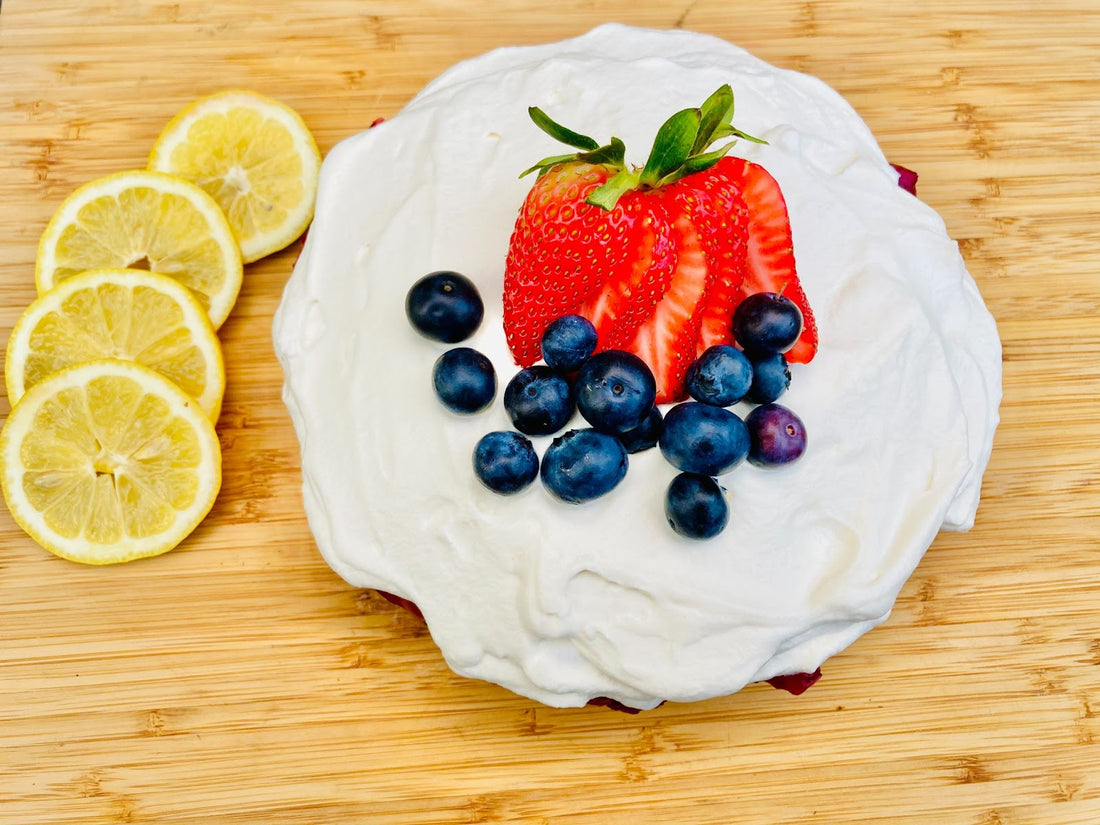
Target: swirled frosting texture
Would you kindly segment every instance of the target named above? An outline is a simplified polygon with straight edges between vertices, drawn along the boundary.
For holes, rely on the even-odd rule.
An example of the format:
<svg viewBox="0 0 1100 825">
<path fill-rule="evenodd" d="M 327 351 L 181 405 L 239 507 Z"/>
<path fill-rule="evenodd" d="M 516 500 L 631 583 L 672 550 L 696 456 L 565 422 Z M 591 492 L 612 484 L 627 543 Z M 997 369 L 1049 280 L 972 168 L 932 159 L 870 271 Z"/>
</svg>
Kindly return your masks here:
<svg viewBox="0 0 1100 825">
<path fill-rule="evenodd" d="M 940 528 L 966 529 L 972 522 L 999 412 L 1000 346 L 994 322 L 936 212 L 896 186 L 897 178 L 864 123 L 842 98 L 818 79 L 773 67 L 711 36 L 606 25 L 565 43 L 499 50 L 457 65 L 428 85 L 399 115 L 336 146 L 324 163 L 315 220 L 276 317 L 273 337 L 286 379 L 284 396 L 301 443 L 305 509 L 323 557 L 350 584 L 393 592 L 418 604 L 451 668 L 556 706 L 578 705 L 602 695 L 639 708 L 728 694 L 751 682 L 814 668 L 887 617 L 897 594 Z M 430 368 L 444 347 L 417 336 L 404 317 L 404 298 L 412 282 L 430 270 L 455 269 L 475 279 L 486 302 L 486 320 L 469 343 L 492 358 L 502 385 L 515 371 L 500 324 L 503 269 L 510 232 L 531 180 L 517 178 L 534 160 L 561 150 L 526 117 L 529 104 L 598 139 L 619 135 L 640 165 L 661 120 L 729 82 L 735 91 L 738 127 L 768 140 L 767 146 L 740 142 L 733 151 L 765 166 L 779 182 L 788 204 L 800 277 L 819 322 L 821 345 L 811 365 L 795 365 L 786 403 L 805 420 L 810 446 L 802 461 L 777 471 L 743 465 L 720 479 L 732 505 L 729 526 L 718 538 L 703 543 L 680 538 L 664 523 L 663 495 L 675 472 L 656 450 L 632 456 L 627 477 L 609 496 L 581 506 L 559 503 L 537 484 L 517 496 L 501 497 L 481 487 L 471 468 L 472 449 L 482 433 L 510 426 L 499 399 L 487 413 L 463 418 L 446 412 L 432 394 Z"/>
</svg>

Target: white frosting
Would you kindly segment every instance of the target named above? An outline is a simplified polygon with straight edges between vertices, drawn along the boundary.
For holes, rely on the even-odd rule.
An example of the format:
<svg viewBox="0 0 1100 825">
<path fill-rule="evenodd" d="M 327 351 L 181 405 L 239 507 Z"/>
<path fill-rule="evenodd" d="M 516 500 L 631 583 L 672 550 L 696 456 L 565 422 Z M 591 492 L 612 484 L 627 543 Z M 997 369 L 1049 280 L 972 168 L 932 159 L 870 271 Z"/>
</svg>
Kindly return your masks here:
<svg viewBox="0 0 1100 825">
<path fill-rule="evenodd" d="M 843 99 L 817 79 L 770 66 L 722 40 L 694 33 L 649 31 L 608 24 L 572 41 L 498 50 L 458 65 L 431 83 L 395 117 L 336 146 L 324 162 L 314 224 L 274 322 L 275 345 L 286 375 L 285 398 L 301 444 L 305 507 L 320 550 L 336 572 L 354 586 L 386 590 L 417 603 L 450 667 L 554 706 L 573 706 L 604 695 L 638 708 L 728 694 L 748 683 L 791 672 L 810 671 L 887 617 L 898 592 L 939 529 L 971 526 L 998 416 L 1001 349 L 995 326 L 938 214 L 896 185 L 897 178 L 864 123 Z M 719 480 L 728 491 L 730 523 L 718 539 L 702 542 L 680 538 L 665 523 L 662 497 L 675 472 L 656 449 L 632 456 L 626 480 L 609 495 L 581 506 L 558 503 L 537 483 L 517 496 L 499 496 L 481 487 L 472 470 L 471 451 L 482 433 L 510 427 L 500 399 L 484 414 L 461 418 L 444 410 L 431 389 L 431 364 L 445 348 L 414 333 L 404 314 L 405 293 L 416 279 L 434 269 L 457 269 L 477 281 L 486 304 L 485 323 L 468 343 L 493 359 L 501 388 L 515 371 L 502 331 L 501 290 L 508 239 L 531 179 L 517 176 L 538 158 L 563 151 L 528 120 L 529 104 L 595 138 L 622 137 L 631 161 L 641 165 L 660 121 L 727 82 L 735 89 L 736 124 L 769 144 L 738 143 L 733 152 L 764 165 L 780 183 L 789 207 L 799 275 L 819 323 L 821 349 L 810 365 L 796 365 L 784 401 L 806 422 L 810 446 L 801 461 L 778 471 L 741 466 Z"/>
</svg>

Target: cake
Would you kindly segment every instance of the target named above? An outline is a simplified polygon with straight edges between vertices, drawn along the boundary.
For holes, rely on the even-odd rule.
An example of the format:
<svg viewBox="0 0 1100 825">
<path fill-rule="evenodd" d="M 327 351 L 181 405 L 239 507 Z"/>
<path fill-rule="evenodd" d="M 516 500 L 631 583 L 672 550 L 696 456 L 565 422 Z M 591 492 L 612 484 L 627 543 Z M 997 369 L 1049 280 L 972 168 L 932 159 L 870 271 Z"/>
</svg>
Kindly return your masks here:
<svg viewBox="0 0 1100 825">
<path fill-rule="evenodd" d="M 861 118 L 835 91 L 813 77 L 771 66 L 717 37 L 683 31 L 654 31 L 609 24 L 563 43 L 500 49 L 459 64 L 430 83 L 397 115 L 335 146 L 323 164 L 315 218 L 276 315 L 273 341 L 285 374 L 284 396 L 301 446 L 304 507 L 321 554 L 333 570 L 354 587 L 376 589 L 419 608 L 447 664 L 455 671 L 559 708 L 603 700 L 638 709 L 727 695 L 755 682 L 809 673 L 888 617 L 897 594 L 939 531 L 972 527 L 998 416 L 1001 369 L 997 328 L 939 215 L 906 190 Z M 717 538 L 694 542 L 668 529 L 662 501 L 675 471 L 656 449 L 632 455 L 622 483 L 600 498 L 577 506 L 548 495 L 538 482 L 516 495 L 500 496 L 479 483 L 471 467 L 471 453 L 483 433 L 512 426 L 499 400 L 477 415 L 454 415 L 441 406 L 430 381 L 434 361 L 449 347 L 422 338 L 405 318 L 405 295 L 425 273 L 454 269 L 473 280 L 485 301 L 485 319 L 465 344 L 487 355 L 503 385 L 518 369 L 503 332 L 502 288 L 510 235 L 532 181 L 519 173 L 560 149 L 528 119 L 534 105 L 587 134 L 621 137 L 637 165 L 667 114 L 698 103 L 727 82 L 735 94 L 737 127 L 767 142 L 737 141 L 731 153 L 767 168 L 785 195 L 801 283 L 816 317 L 820 345 L 811 364 L 794 364 L 785 402 L 804 420 L 810 443 L 800 461 L 776 470 L 743 465 L 719 479 L 730 504 L 729 522 Z M 551 439 L 532 439 L 541 454 Z"/>
</svg>

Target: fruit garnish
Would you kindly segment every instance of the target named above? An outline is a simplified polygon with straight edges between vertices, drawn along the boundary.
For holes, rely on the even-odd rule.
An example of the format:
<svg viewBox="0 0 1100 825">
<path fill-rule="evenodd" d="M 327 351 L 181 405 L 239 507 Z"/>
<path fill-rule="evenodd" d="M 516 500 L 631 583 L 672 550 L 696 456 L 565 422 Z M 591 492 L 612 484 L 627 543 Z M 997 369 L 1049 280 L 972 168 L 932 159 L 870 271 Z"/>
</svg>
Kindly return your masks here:
<svg viewBox="0 0 1100 825">
<path fill-rule="evenodd" d="M 744 400 L 757 404 L 765 404 L 775 401 L 789 388 L 791 381 L 791 374 L 785 358 L 782 353 L 767 353 L 758 355 L 750 356 L 753 374 L 751 386 Z"/>
<path fill-rule="evenodd" d="M 730 471 L 745 459 L 749 451 L 749 435 L 745 424 L 740 417 L 727 409 L 697 402 L 685 402 L 675 406 L 665 414 L 664 429 L 659 442 L 660 449 L 665 458 L 680 471 L 712 476 L 720 475 Z"/>
<path fill-rule="evenodd" d="M 768 292 L 760 292 L 746 297 L 739 305 L 733 315 L 732 327 L 735 340 L 749 354 L 760 354 L 788 351 L 798 339 L 802 331 L 803 321 L 801 313 L 793 301 L 779 294 Z"/>
<path fill-rule="evenodd" d="M 505 495 L 514 494 L 528 487 L 538 475 L 539 461 L 530 440 L 517 432 L 507 431 L 494 431 L 487 434 L 480 439 L 475 447 L 473 461 L 475 473 L 481 482 L 492 491 Z"/>
<path fill-rule="evenodd" d="M 593 353 L 598 343 L 598 333 L 589 319 L 578 315 L 566 315 L 552 322 L 546 329 L 541 339 L 541 351 L 544 360 L 549 367 L 560 372 L 568 373 L 577 370 Z"/>
<path fill-rule="evenodd" d="M 676 112 L 659 130 L 644 167 L 628 166 L 623 141 L 614 137 L 605 145 L 556 123 L 537 107 L 528 111 L 539 128 L 579 151 L 545 158 L 526 171 L 539 174 L 520 211 L 509 246 L 504 282 L 504 329 L 516 363 L 526 367 L 539 359 L 539 339 L 549 323 L 562 315 L 576 313 L 591 319 L 598 333 L 598 350 L 623 349 L 642 357 L 656 378 L 658 402 L 676 401 L 685 395 L 685 375 L 697 356 L 713 344 L 732 344 L 731 314 L 745 296 L 763 290 L 787 295 L 798 305 L 806 321 L 803 335 L 787 358 L 807 362 L 816 351 L 817 337 L 812 314 L 797 278 L 785 202 L 775 181 L 761 166 L 727 155 L 732 141 L 712 150 L 713 142 L 731 137 L 758 141 L 732 125 L 733 93 L 728 85 L 718 89 L 701 106 Z"/>
<path fill-rule="evenodd" d="M 755 408 L 746 416 L 745 423 L 749 433 L 750 445 L 747 461 L 757 466 L 772 467 L 791 463 L 801 457 L 807 447 L 807 438 L 804 424 L 793 411 L 777 403 L 769 403 Z"/>
<path fill-rule="evenodd" d="M 654 448 L 658 443 L 664 427 L 663 414 L 658 406 L 654 405 L 639 426 L 617 435 L 628 454 L 632 454 Z"/>
<path fill-rule="evenodd" d="M 540 475 L 544 486 L 555 496 L 565 502 L 577 504 L 597 498 L 608 493 L 618 485 L 625 476 L 628 465 L 627 452 L 616 437 L 590 429 L 568 431 L 555 439 L 547 449 L 541 462 Z"/>
<path fill-rule="evenodd" d="M 424 276 L 413 284 L 406 296 L 406 315 L 413 327 L 427 338 L 446 343 L 455 343 L 464 340 L 474 333 L 481 323 L 484 312 L 483 302 L 476 286 L 468 277 L 454 271 L 437 271 Z"/>
<path fill-rule="evenodd" d="M 442 403 L 451 411 L 462 414 L 473 414 L 486 409 L 493 401 L 496 391 L 496 375 L 491 361 L 482 353 L 469 347 L 459 347 L 447 351 L 438 358 L 433 366 L 432 381 L 436 394 Z"/>
<path fill-rule="evenodd" d="M 41 238 L 36 261 L 36 284 L 40 296 L 64 279 L 91 269 L 108 268 L 148 269 L 174 278 L 192 291 L 217 329 L 226 319 L 235 302 L 242 283 L 242 263 L 237 243 L 221 208 L 206 192 L 184 179 L 153 171 L 130 171 L 105 176 L 85 184 L 71 194 L 52 217 Z"/>
<path fill-rule="evenodd" d="M 221 483 L 221 450 L 212 422 L 191 397 L 161 375 L 133 362 L 107 359 L 65 368 L 31 387 L 11 411 L 0 434 L 3 495 L 16 522 L 44 548 L 66 559 L 91 564 L 108 564 L 161 554 L 175 547 L 197 526 L 213 505 Z"/>
<path fill-rule="evenodd" d="M 169 379 L 194 398 L 211 419 L 216 421 L 225 387 L 225 376 L 220 344 L 210 320 L 191 292 L 172 278 L 156 273 L 122 269 L 93 270 L 66 278 L 32 303 L 15 325 L 7 347 L 5 376 L 9 401 L 14 404 L 30 388 L 58 370 L 80 363 L 106 358 L 131 360 L 150 368 Z"/>
<path fill-rule="evenodd" d="M 706 348 L 689 370 L 687 380 L 687 388 L 690 396 L 697 401 L 722 407 L 729 406 L 741 400 L 750 389 L 753 379 L 753 369 L 748 357 L 740 350 L 729 344 L 719 344 Z"/>
<path fill-rule="evenodd" d="M 655 403 L 656 387 L 654 376 L 645 362 L 633 353 L 617 350 L 606 350 L 589 358 L 580 368 L 575 381 L 574 390 L 578 410 L 584 419 L 597 430 L 617 435 L 638 427 L 649 414 Z"/>
<path fill-rule="evenodd" d="M 563 428 L 575 412 L 573 388 L 567 379 L 547 366 L 535 365 L 518 372 L 507 384 L 503 396 L 504 407 L 517 430 L 528 435 L 549 435 Z"/>
<path fill-rule="evenodd" d="M 722 532 L 729 520 L 729 506 L 719 484 L 712 477 L 686 472 L 675 476 L 666 491 L 665 504 L 666 519 L 675 532 L 688 538 L 699 539 L 711 538 Z"/>
<path fill-rule="evenodd" d="M 225 213 L 239 245 L 244 262 L 252 262 L 287 246 L 302 234 L 313 215 L 321 158 L 317 145 L 304 121 L 294 110 L 280 102 L 250 91 L 228 90 L 192 102 L 169 122 L 154 144 L 148 163 L 148 169 L 174 174 L 194 182 L 214 198 Z"/>
</svg>

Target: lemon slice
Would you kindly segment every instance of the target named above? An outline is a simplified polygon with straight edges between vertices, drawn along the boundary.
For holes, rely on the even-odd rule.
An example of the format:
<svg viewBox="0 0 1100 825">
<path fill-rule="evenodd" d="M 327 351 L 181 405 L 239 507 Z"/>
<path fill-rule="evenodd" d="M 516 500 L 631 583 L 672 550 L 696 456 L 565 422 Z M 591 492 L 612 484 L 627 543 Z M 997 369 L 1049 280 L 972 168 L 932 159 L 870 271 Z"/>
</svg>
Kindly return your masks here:
<svg viewBox="0 0 1100 825">
<path fill-rule="evenodd" d="M 139 362 L 171 380 L 192 397 L 214 422 L 217 418 L 225 388 L 225 374 L 220 345 L 209 318 L 189 290 L 168 276 L 135 270 L 107 269 L 89 271 L 63 280 L 31 304 L 17 322 L 7 345 L 5 377 L 9 402 L 16 403 L 29 388 L 65 366 L 111 357 Z"/>
<path fill-rule="evenodd" d="M 134 362 L 107 359 L 65 368 L 33 386 L 13 408 L 0 434 L 3 495 L 17 523 L 43 547 L 61 557 L 88 564 L 109 564 L 165 553 L 187 537 L 211 509 L 221 484 L 221 453 L 213 425 L 191 398 L 164 377 Z"/>
<path fill-rule="evenodd" d="M 208 195 L 189 181 L 162 173 L 141 170 L 113 174 L 82 185 L 66 199 L 50 221 L 40 241 L 36 266 L 36 284 L 41 295 L 64 279 L 90 269 L 121 267 L 147 269 L 173 277 L 193 292 L 217 329 L 224 322 L 237 298 L 242 279 L 242 263 L 236 241 L 220 206 Z"/>
<path fill-rule="evenodd" d="M 312 218 L 321 158 L 316 143 L 301 117 L 286 105 L 250 91 L 230 90 L 202 98 L 189 105 L 166 126 L 154 145 L 147 167 L 191 180 L 211 195 L 222 207 L 239 242 L 244 262 L 252 262 L 287 246 L 301 235 Z"/>
</svg>

